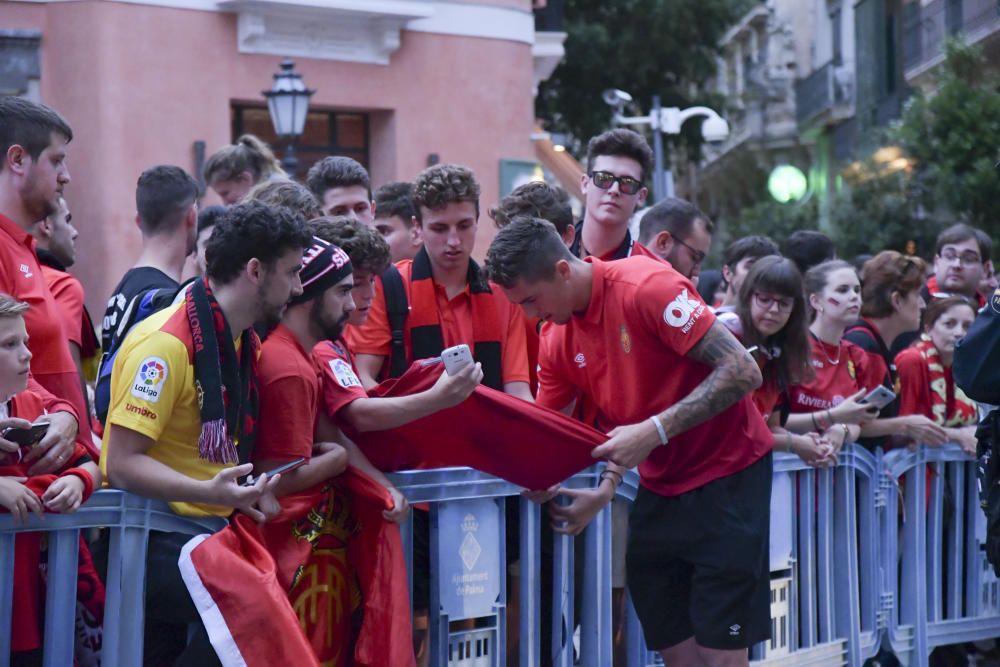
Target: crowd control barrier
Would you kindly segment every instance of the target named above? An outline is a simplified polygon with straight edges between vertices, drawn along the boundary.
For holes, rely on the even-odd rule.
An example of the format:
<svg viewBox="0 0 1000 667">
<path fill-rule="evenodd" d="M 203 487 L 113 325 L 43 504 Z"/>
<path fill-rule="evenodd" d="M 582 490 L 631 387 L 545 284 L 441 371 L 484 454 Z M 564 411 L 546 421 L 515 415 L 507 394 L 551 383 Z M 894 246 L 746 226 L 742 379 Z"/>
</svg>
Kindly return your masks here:
<svg viewBox="0 0 1000 667">
<path fill-rule="evenodd" d="M 882 610 L 886 620 L 887 639 L 902 663 L 908 665 L 926 665 L 926 657 L 936 646 L 1000 637 L 1000 584 L 985 557 L 985 518 L 979 503 L 975 461 L 954 445 L 941 448 L 922 446 L 914 450 L 895 450 L 884 455 L 884 486 L 887 490 L 881 528 L 883 552 L 882 569 L 885 580 Z"/>
<path fill-rule="evenodd" d="M 48 549 L 43 662 L 44 667 L 65 667 L 73 664 L 78 552 L 81 530 L 100 527 L 109 529 L 109 546 L 103 638 L 102 667 L 133 667 L 142 664 L 147 543 L 150 530 L 196 534 L 216 531 L 227 523 L 222 519 L 200 519 L 178 516 L 165 503 L 114 490 L 99 490 L 74 514 L 45 514 L 42 520 L 32 514 L 24 526 L 16 526 L 10 514 L 0 514 L 0 625 L 0 667 L 8 667 L 10 659 L 14 555 L 14 539 L 17 532 L 45 531 Z"/>
<path fill-rule="evenodd" d="M 771 522 L 771 639 L 753 648 L 752 662 L 764 665 L 861 665 L 883 647 L 893 650 L 905 665 L 927 665 L 929 652 L 938 645 L 1000 636 L 1000 586 L 981 549 L 985 521 L 979 508 L 974 463 L 955 445 L 872 453 L 853 445 L 843 451 L 836 469 L 814 470 L 792 455 L 775 454 Z M 430 527 L 430 608 L 440 612 L 429 615 L 429 665 L 456 667 L 500 667 L 511 663 L 532 667 L 542 664 L 603 666 L 612 665 L 611 512 L 603 509 L 579 539 L 555 535 L 551 553 L 553 574 L 542 582 L 541 511 L 521 496 L 519 487 L 472 469 L 454 468 L 400 472 L 390 476 L 412 503 L 426 504 Z M 46 667 L 72 664 L 76 560 L 80 531 L 94 526 L 111 529 L 103 662 L 108 667 L 141 665 L 146 544 L 150 530 L 197 533 L 216 530 L 225 522 L 176 516 L 164 504 L 117 491 L 98 491 L 76 514 L 30 518 L 26 526 L 15 526 L 9 514 L 0 516 L 0 667 L 9 663 L 14 534 L 25 531 L 48 531 L 49 558 L 44 661 Z M 507 656 L 509 609 L 506 506 L 514 502 L 518 509 L 519 576 L 516 655 Z M 647 651 L 634 612 L 625 620 L 628 667 L 660 664 L 657 654 Z M 597 484 L 600 464 L 566 481 L 567 486 L 583 488 Z M 637 490 L 637 475 L 630 473 L 618 491 L 619 499 L 631 503 Z M 551 633 L 541 634 L 542 595 L 551 597 Z M 412 553 L 412 517 L 401 527 L 407 554 Z"/>
</svg>

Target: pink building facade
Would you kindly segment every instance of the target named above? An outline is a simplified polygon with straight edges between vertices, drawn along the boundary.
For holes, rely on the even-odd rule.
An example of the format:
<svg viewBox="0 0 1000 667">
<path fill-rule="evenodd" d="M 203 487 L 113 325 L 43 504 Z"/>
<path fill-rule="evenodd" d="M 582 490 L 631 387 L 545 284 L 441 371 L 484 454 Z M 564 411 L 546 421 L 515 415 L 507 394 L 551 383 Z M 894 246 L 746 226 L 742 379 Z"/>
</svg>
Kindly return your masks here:
<svg viewBox="0 0 1000 667">
<path fill-rule="evenodd" d="M 135 224 L 134 186 L 140 171 L 159 162 L 177 164 L 195 174 L 198 168 L 197 141 L 208 155 L 234 139 L 233 132 L 262 122 L 263 95 L 284 57 L 292 57 L 307 86 L 316 90 L 310 109 L 329 113 L 331 133 L 342 125 L 348 140 L 366 158 L 374 186 L 393 180 L 410 180 L 432 160 L 465 164 L 476 172 L 482 185 L 482 208 L 476 254 L 482 256 L 495 231 L 485 211 L 501 194 L 501 162 L 533 162 L 533 90 L 541 70 L 552 71 L 552 49 L 539 58 L 530 0 L 474 0 L 445 2 L 408 0 L 185 0 L 0 2 L 0 40 L 16 41 L 22 58 L 36 44 L 36 71 L 25 65 L 25 90 L 0 90 L 5 93 L 24 94 L 58 109 L 75 129 L 69 159 L 72 181 L 65 193 L 79 231 L 77 264 L 73 270 L 86 284 L 91 312 L 102 313 L 107 295 L 140 251 L 140 236 Z M 211 191 L 204 203 L 215 203 Z"/>
</svg>

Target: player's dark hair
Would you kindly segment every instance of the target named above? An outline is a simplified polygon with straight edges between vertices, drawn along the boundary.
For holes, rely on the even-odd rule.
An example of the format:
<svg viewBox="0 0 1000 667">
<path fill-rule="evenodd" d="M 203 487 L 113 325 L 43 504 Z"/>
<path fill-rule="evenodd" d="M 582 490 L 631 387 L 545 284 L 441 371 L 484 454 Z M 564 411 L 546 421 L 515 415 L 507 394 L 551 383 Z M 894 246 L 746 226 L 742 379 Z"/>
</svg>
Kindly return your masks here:
<svg viewBox="0 0 1000 667">
<path fill-rule="evenodd" d="M 492 281 L 506 288 L 512 287 L 519 281 L 533 283 L 552 280 L 555 274 L 555 264 L 559 260 L 579 261 L 572 255 L 553 225 L 546 220 L 525 216 L 514 218 L 511 223 L 500 229 L 487 252 L 485 267 Z"/>
<path fill-rule="evenodd" d="M 199 196 L 199 188 L 197 182 L 182 168 L 171 165 L 158 165 L 145 170 L 138 179 L 136 190 L 136 206 L 142 231 L 145 236 L 153 236 L 164 233 L 172 233 L 181 225 L 187 212 Z"/>
<path fill-rule="evenodd" d="M 236 279 L 250 260 L 256 258 L 268 268 L 273 267 L 275 261 L 290 250 L 304 250 L 312 239 L 301 215 L 287 208 L 274 206 L 258 202 L 245 202 L 227 208 L 216 224 L 213 232 L 206 245 L 206 273 L 210 279 L 220 284 L 227 284 Z"/>
</svg>

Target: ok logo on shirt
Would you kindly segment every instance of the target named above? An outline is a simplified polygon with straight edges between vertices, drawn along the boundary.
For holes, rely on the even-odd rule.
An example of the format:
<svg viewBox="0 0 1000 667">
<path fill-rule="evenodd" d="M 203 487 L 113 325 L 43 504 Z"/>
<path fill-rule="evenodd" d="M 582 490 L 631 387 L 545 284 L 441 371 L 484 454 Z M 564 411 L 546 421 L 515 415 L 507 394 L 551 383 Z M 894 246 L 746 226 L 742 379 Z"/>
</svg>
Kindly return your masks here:
<svg viewBox="0 0 1000 667">
<path fill-rule="evenodd" d="M 667 305 L 663 313 L 663 320 L 670 326 L 681 329 L 683 333 L 688 333 L 706 307 L 700 300 L 690 297 L 686 287 L 674 300 Z"/>
</svg>

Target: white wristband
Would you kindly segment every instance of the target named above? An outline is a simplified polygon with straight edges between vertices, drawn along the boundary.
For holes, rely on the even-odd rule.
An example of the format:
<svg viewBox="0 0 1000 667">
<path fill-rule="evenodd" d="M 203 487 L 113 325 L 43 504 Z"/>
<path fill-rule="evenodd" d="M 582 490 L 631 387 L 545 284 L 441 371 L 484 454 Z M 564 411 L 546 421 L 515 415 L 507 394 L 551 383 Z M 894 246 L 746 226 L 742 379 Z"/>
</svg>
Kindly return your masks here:
<svg viewBox="0 0 1000 667">
<path fill-rule="evenodd" d="M 667 435 L 665 429 L 660 420 L 657 416 L 652 416 L 648 419 L 652 421 L 657 431 L 660 441 L 661 446 L 668 444 L 669 440 Z"/>
</svg>

